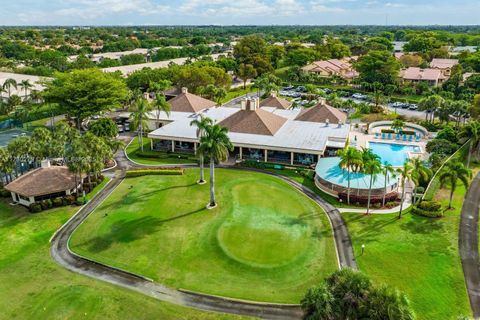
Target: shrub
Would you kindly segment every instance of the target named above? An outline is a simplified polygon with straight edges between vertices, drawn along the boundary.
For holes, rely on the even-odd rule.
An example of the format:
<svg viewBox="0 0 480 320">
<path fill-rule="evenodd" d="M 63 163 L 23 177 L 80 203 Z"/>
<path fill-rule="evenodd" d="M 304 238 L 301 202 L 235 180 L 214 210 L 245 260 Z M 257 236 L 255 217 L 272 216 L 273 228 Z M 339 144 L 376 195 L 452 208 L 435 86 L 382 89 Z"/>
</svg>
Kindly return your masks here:
<svg viewBox="0 0 480 320">
<path fill-rule="evenodd" d="M 0 188 L 0 197 L 2 197 L 7 198 L 11 196 L 11 193 L 3 188 Z"/>
<path fill-rule="evenodd" d="M 64 205 L 72 205 L 75 201 L 76 200 L 74 195 L 68 195 L 63 198 L 65 201 L 64 200 Z"/>
<path fill-rule="evenodd" d="M 401 130 L 401 134 L 408 135 L 406 136 L 411 135 L 415 135 L 415 131 L 407 130 Z"/>
<path fill-rule="evenodd" d="M 38 204 L 40 204 L 42 210 L 44 210 L 48 209 L 48 205 L 46 201 L 42 201 Z"/>
<path fill-rule="evenodd" d="M 351 192 L 350 197 L 350 202 L 353 203 L 357 203 L 362 205 L 366 205 L 368 202 L 368 196 L 367 196 L 352 194 L 355 192 Z M 390 193 L 385 196 L 385 200 L 386 202 L 390 202 L 394 201 L 398 199 L 398 194 L 395 192 L 391 193 Z M 371 204 L 380 203 L 382 203 L 383 199 L 383 195 L 372 195 L 370 200 Z M 347 192 L 343 192 L 338 194 L 339 199 L 343 202 L 347 203 Z"/>
<path fill-rule="evenodd" d="M 76 205 L 81 206 L 85 204 L 86 202 L 85 200 L 85 203 L 83 197 L 80 197 L 76 199 L 75 202 Z"/>
<path fill-rule="evenodd" d="M 29 209 L 32 214 L 33 213 L 37 213 L 42 211 L 42 206 L 38 203 L 34 203 L 29 206 Z"/>
<path fill-rule="evenodd" d="M 53 199 L 52 203 L 53 207 L 61 207 L 63 205 L 62 198 L 56 198 L 54 199 Z"/>
<path fill-rule="evenodd" d="M 398 202 L 392 201 L 388 202 L 385 205 L 386 208 L 390 209 L 395 207 L 398 206 Z"/>
<path fill-rule="evenodd" d="M 395 130 L 389 129 L 382 129 L 381 132 L 384 133 L 388 133 L 386 134 L 391 133 L 395 133 Z"/>
<path fill-rule="evenodd" d="M 174 167 L 172 168 L 165 168 L 147 169 L 131 170 L 127 171 L 126 176 L 127 177 L 136 177 L 148 175 L 183 175 L 184 171 L 184 169 L 178 167 Z"/>
<path fill-rule="evenodd" d="M 417 215 L 428 217 L 435 218 L 443 216 L 443 212 L 441 210 L 442 206 L 440 202 L 434 201 L 423 201 L 419 203 L 412 207 L 412 213 L 413 213 Z"/>
</svg>

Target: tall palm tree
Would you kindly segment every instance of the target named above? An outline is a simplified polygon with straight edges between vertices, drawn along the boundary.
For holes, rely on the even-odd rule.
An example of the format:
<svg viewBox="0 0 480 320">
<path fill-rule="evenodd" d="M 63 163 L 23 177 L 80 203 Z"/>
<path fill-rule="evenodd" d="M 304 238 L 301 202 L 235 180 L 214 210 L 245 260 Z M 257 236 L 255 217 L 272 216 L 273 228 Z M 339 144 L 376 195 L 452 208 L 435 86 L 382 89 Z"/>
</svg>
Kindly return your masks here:
<svg viewBox="0 0 480 320">
<path fill-rule="evenodd" d="M 451 161 L 446 163 L 443 170 L 439 177 L 442 187 L 448 182 L 450 186 L 450 194 L 448 210 L 452 208 L 452 203 L 453 195 L 457 187 L 458 179 L 467 189 L 469 185 L 469 180 L 472 175 L 471 170 L 465 167 L 463 163 L 457 160 L 455 161 Z"/>
<path fill-rule="evenodd" d="M 145 127 L 148 127 L 147 118 L 148 118 L 148 114 L 152 109 L 151 105 L 146 99 L 142 98 L 138 100 L 135 105 L 135 108 L 131 114 L 132 121 L 132 125 L 133 129 L 138 131 L 138 139 L 142 153 L 144 151 L 143 142 L 143 131 Z"/>
<path fill-rule="evenodd" d="M 415 185 L 413 199 L 413 204 L 416 204 L 417 188 L 421 181 L 426 181 L 430 178 L 431 174 L 431 173 L 430 169 L 425 166 L 423 161 L 420 158 L 416 157 L 412 159 L 411 158 L 412 170 L 411 178 Z"/>
<path fill-rule="evenodd" d="M 438 95 L 432 95 L 427 97 L 420 100 L 419 103 L 419 110 L 422 111 L 430 111 L 431 113 L 431 121 L 435 120 L 434 119 L 436 110 L 442 106 L 445 102 L 444 98 Z M 428 121 L 428 112 L 426 112 L 426 116 L 425 120 Z"/>
<path fill-rule="evenodd" d="M 228 129 L 217 124 L 210 125 L 205 128 L 205 134 L 200 139 L 199 152 L 203 153 L 210 158 L 210 201 L 208 207 L 211 208 L 216 207 L 215 190 L 214 186 L 215 182 L 214 172 L 215 168 L 215 162 L 219 163 L 226 160 L 228 158 L 229 152 L 233 150 L 233 145 L 228 136 Z"/>
<path fill-rule="evenodd" d="M 363 172 L 366 174 L 370 175 L 369 189 L 368 196 L 367 206 L 367 210 L 366 214 L 368 215 L 369 214 L 371 198 L 371 193 L 373 182 L 376 180 L 377 174 L 381 173 L 382 168 L 380 158 L 377 156 L 376 158 L 370 159 L 363 165 Z"/>
<path fill-rule="evenodd" d="M 20 87 L 24 92 L 24 100 L 26 100 L 27 96 L 27 90 L 33 87 L 33 86 L 27 78 L 26 80 L 22 80 L 19 85 Z"/>
<path fill-rule="evenodd" d="M 10 98 L 11 95 L 11 91 L 12 87 L 16 89 L 18 88 L 18 85 L 15 79 L 11 78 L 7 78 L 3 84 L 3 88 L 7 90 L 8 92 L 8 97 Z"/>
<path fill-rule="evenodd" d="M 396 176 L 396 171 L 392 165 L 386 162 L 385 162 L 383 166 L 382 171 L 384 175 L 384 192 L 382 202 L 382 206 L 385 206 L 385 202 L 387 191 L 387 184 L 389 183 L 389 179 L 391 178 L 395 178 Z"/>
<path fill-rule="evenodd" d="M 470 139 L 469 147 L 469 151 L 467 161 L 467 168 L 469 168 L 470 167 L 471 157 L 474 147 L 478 150 L 480 150 L 479 145 L 478 147 L 480 140 L 480 122 L 479 122 L 475 120 L 469 122 L 464 126 L 463 126 L 459 134 L 459 136 L 461 139 L 462 143 L 465 143 Z"/>
<path fill-rule="evenodd" d="M 402 176 L 401 177 L 401 183 L 402 193 L 401 198 L 400 209 L 398 217 L 398 219 L 401 219 L 402 215 L 403 206 L 405 198 L 406 190 L 405 192 L 406 186 L 406 184 L 411 178 L 413 168 L 411 164 L 409 159 L 407 159 L 404 163 L 402 167 L 397 169 L 397 173 Z"/>
<path fill-rule="evenodd" d="M 361 167 L 362 163 L 362 156 L 360 152 L 355 148 L 351 147 L 346 148 L 338 151 L 338 156 L 340 157 L 340 161 L 339 165 L 342 169 L 347 170 L 347 180 L 348 184 L 347 189 L 347 203 L 350 204 L 350 177 L 351 171 L 358 171 L 359 167 Z"/>
<path fill-rule="evenodd" d="M 157 122 L 159 122 L 160 117 L 160 113 L 163 111 L 169 118 L 171 110 L 171 105 L 167 102 L 165 96 L 162 94 L 156 94 L 156 95 L 155 99 L 153 103 L 156 110 Z"/>
<path fill-rule="evenodd" d="M 196 126 L 197 128 L 196 134 L 199 141 L 201 137 L 205 135 L 205 131 L 207 127 L 212 125 L 214 121 L 210 118 L 200 115 L 200 117 L 191 121 L 190 124 L 192 126 Z M 199 158 L 200 166 L 200 178 L 198 182 L 199 184 L 203 184 L 205 183 L 204 174 L 204 153 L 199 149 L 197 149 L 197 154 Z"/>
</svg>

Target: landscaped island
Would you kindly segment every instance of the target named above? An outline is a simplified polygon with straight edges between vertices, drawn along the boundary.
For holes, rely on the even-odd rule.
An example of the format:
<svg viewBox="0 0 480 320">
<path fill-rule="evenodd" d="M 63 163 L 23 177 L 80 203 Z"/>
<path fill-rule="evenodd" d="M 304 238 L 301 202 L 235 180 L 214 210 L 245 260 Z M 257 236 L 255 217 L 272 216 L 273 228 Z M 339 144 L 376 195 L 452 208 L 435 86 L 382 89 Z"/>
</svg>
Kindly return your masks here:
<svg viewBox="0 0 480 320">
<path fill-rule="evenodd" d="M 331 227 L 323 210 L 314 202 L 278 178 L 259 173 L 234 170 L 217 169 L 218 207 L 212 210 L 206 210 L 209 187 L 196 184 L 199 171 L 191 169 L 179 176 L 148 176 L 126 179 L 100 207 L 94 212 L 74 234 L 70 243 L 72 250 L 89 258 L 146 276 L 160 283 L 175 287 L 211 294 L 251 300 L 288 303 L 298 303 L 309 287 L 321 281 L 338 267 Z"/>
</svg>

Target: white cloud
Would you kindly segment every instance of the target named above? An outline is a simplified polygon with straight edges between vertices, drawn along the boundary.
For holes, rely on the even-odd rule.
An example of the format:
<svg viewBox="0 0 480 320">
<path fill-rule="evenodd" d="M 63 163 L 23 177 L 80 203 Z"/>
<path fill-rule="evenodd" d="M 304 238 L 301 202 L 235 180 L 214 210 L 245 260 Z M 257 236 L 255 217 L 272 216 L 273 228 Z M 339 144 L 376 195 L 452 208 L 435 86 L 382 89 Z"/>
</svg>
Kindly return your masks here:
<svg viewBox="0 0 480 320">
<path fill-rule="evenodd" d="M 318 13 L 338 13 L 347 11 L 343 8 L 336 6 L 332 6 L 328 4 L 332 3 L 336 3 L 338 1 L 334 0 L 316 0 L 310 2 L 311 8 L 312 11 Z"/>
</svg>

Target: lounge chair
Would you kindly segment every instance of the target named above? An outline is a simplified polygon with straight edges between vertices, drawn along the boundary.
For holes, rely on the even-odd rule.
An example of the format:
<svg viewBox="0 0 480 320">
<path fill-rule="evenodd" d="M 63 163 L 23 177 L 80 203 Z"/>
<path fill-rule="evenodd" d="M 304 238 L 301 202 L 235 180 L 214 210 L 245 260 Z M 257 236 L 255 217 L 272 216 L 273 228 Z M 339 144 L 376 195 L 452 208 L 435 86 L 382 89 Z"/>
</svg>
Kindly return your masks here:
<svg viewBox="0 0 480 320">
<path fill-rule="evenodd" d="M 420 135 L 415 135 L 415 141 L 418 142 L 421 140 L 421 135 L 419 134 Z"/>
<path fill-rule="evenodd" d="M 386 138 L 386 134 L 384 133 L 382 133 L 382 139 L 385 139 Z"/>
<path fill-rule="evenodd" d="M 391 137 L 391 133 L 388 133 L 388 138 L 390 141 Z"/>
<path fill-rule="evenodd" d="M 400 135 L 398 132 L 396 135 L 396 140 L 400 140 Z"/>
<path fill-rule="evenodd" d="M 403 137 L 403 141 L 407 141 L 407 137 L 404 133 Z"/>
<path fill-rule="evenodd" d="M 414 141 L 413 140 L 413 135 L 409 135 L 408 140 L 410 142 Z"/>
<path fill-rule="evenodd" d="M 375 134 L 375 138 L 378 139 L 379 138 L 379 134 L 377 131 Z"/>
</svg>

